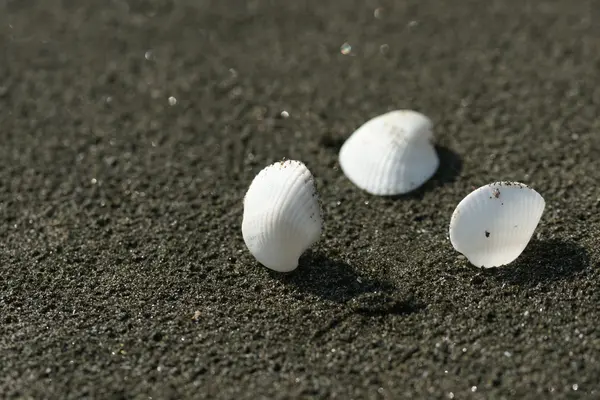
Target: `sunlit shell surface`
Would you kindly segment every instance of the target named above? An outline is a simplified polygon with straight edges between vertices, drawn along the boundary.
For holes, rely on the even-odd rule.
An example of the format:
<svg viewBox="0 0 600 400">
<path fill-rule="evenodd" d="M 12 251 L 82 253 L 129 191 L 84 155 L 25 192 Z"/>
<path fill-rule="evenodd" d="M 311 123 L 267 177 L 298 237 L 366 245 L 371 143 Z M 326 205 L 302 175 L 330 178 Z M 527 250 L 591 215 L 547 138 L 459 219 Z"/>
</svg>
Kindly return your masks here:
<svg viewBox="0 0 600 400">
<path fill-rule="evenodd" d="M 341 148 L 339 154 L 339 163 L 346 177 L 355 185 L 373 195 L 397 195 L 406 193 L 416 189 L 433 176 L 439 165 L 439 159 L 433 144 L 433 123 L 429 118 L 419 112 L 408 110 L 395 110 L 376 117 L 368 121 L 357 129 L 346 141 Z"/>
<path fill-rule="evenodd" d="M 273 164 L 263 169 L 253 180 L 245 196 L 242 226 L 242 232 L 245 243 L 252 254 L 261 264 L 275 271 L 288 272 L 297 268 L 299 258 L 304 251 L 318 241 L 322 228 L 322 218 L 313 176 L 304 164 L 298 161 L 288 160 Z"/>
<path fill-rule="evenodd" d="M 541 195 L 533 189 L 523 184 L 516 182 L 496 182 L 478 188 L 463 199 L 456 208 L 451 219 L 449 231 L 450 240 L 454 248 L 468 258 L 474 266 L 490 268 L 508 264 L 515 260 L 523 251 L 529 242 L 539 222 L 545 207 L 545 202 Z"/>
</svg>

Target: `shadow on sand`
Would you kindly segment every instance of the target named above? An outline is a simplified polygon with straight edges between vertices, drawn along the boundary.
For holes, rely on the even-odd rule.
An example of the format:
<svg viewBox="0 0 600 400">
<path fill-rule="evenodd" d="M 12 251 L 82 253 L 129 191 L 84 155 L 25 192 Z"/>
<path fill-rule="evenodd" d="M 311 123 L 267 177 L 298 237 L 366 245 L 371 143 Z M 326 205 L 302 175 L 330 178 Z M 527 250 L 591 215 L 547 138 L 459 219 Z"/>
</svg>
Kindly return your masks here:
<svg viewBox="0 0 600 400">
<path fill-rule="evenodd" d="M 271 273 L 272 277 L 288 285 L 294 286 L 300 292 L 312 294 L 324 299 L 347 305 L 350 312 L 369 316 L 410 314 L 423 309 L 425 305 L 415 300 L 412 294 L 405 294 L 389 282 L 367 278 L 360 275 L 348 264 L 337 260 L 333 260 L 321 253 L 313 253 L 309 251 L 300 258 L 300 266 L 294 271 L 287 274 Z"/>
<path fill-rule="evenodd" d="M 535 286 L 540 283 L 545 283 L 559 280 L 570 279 L 588 266 L 590 261 L 587 251 L 582 247 L 572 242 L 558 239 L 533 241 L 529 244 L 521 256 L 511 264 L 498 268 L 493 268 L 481 271 L 481 276 L 487 279 L 491 279 L 506 283 L 524 286 Z"/>
</svg>

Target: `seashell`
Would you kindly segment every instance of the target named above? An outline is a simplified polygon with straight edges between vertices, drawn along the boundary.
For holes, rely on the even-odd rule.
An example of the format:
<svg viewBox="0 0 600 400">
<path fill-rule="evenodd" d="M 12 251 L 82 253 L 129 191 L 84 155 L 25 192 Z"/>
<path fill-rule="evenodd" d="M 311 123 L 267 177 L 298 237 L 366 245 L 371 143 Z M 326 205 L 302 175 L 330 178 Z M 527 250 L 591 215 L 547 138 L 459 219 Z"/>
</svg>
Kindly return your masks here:
<svg viewBox="0 0 600 400">
<path fill-rule="evenodd" d="M 491 268 L 508 264 L 515 260 L 523 252 L 530 240 L 539 222 L 545 207 L 545 202 L 542 196 L 533 189 L 521 183 L 515 182 L 497 182 L 480 187 L 465 197 L 457 206 L 451 218 L 449 233 L 450 239 L 454 248 L 465 256 L 474 266 Z"/>
<path fill-rule="evenodd" d="M 322 230 L 322 217 L 313 175 L 301 161 L 286 160 L 267 166 L 253 180 L 245 196 L 242 226 L 242 232 L 245 243 L 251 253 L 261 264 L 275 271 L 288 272 L 297 268 L 299 258 L 304 251 L 318 241 Z"/>
<path fill-rule="evenodd" d="M 339 153 L 339 163 L 346 177 L 355 185 L 373 195 L 395 195 L 407 193 L 418 188 L 433 176 L 439 165 L 439 159 L 433 144 L 432 121 L 427 117 L 419 112 L 408 110 L 396 110 L 378 116 L 368 121 L 357 129 L 346 141 L 342 146 Z"/>
</svg>

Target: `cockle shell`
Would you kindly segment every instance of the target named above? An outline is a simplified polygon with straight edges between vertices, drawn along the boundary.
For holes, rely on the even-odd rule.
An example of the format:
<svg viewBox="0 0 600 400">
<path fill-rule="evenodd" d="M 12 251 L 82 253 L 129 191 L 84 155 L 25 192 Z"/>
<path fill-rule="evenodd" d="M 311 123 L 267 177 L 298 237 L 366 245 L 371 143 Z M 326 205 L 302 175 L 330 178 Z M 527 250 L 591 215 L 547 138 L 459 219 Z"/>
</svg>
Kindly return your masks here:
<svg viewBox="0 0 600 400">
<path fill-rule="evenodd" d="M 433 123 L 429 118 L 419 112 L 408 110 L 396 110 L 378 116 L 368 121 L 357 129 L 346 141 L 342 146 L 339 153 L 339 164 L 347 178 L 358 187 L 374 195 L 394 195 L 403 194 L 416 189 L 433 176 L 439 165 L 439 159 L 433 144 Z"/>
<path fill-rule="evenodd" d="M 468 258 L 474 266 L 490 268 L 508 264 L 515 260 L 523 251 L 529 242 L 539 222 L 545 207 L 545 202 L 541 195 L 533 189 L 521 183 L 515 182 L 497 182 L 480 187 L 465 197 L 457 206 L 451 218 L 449 233 L 450 239 L 454 248 Z"/>
<path fill-rule="evenodd" d="M 288 272 L 297 268 L 299 256 L 320 238 L 322 227 L 322 217 L 313 176 L 304 164 L 299 161 L 288 160 L 276 163 L 266 167 L 254 178 L 245 196 L 242 226 L 242 232 L 245 243 L 251 253 L 261 264 L 275 271 Z"/>
</svg>

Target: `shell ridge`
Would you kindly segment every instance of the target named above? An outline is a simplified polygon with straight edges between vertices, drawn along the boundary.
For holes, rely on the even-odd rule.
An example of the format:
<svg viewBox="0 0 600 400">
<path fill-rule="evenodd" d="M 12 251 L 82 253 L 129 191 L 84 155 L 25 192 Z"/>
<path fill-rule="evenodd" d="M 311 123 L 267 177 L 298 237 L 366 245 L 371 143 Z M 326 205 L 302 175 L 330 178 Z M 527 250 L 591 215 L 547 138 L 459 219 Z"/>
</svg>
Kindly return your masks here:
<svg viewBox="0 0 600 400">
<path fill-rule="evenodd" d="M 307 240 L 311 241 L 311 246 L 320 236 L 322 219 L 319 208 L 318 199 L 313 196 L 313 193 L 316 193 L 316 188 L 312 179 L 309 183 L 310 192 L 307 191 L 302 205 L 303 213 L 303 217 L 310 221 L 310 224 L 306 226 L 306 232 L 304 232 L 307 237 Z"/>
<path fill-rule="evenodd" d="M 305 218 L 310 217 L 307 214 L 308 209 L 310 206 L 310 200 L 312 200 L 312 196 L 307 189 L 313 189 L 309 186 L 311 186 L 312 180 L 305 182 L 306 179 L 310 179 L 310 175 L 305 171 L 301 177 L 304 179 L 299 180 L 294 183 L 294 188 L 298 187 L 297 192 L 301 193 L 300 197 L 299 197 L 293 202 L 288 202 L 288 207 L 291 207 L 293 211 L 289 216 L 290 222 L 294 227 L 300 227 L 299 221 L 304 217 Z M 299 190 L 301 186 L 306 186 L 304 191 Z M 299 232 L 306 236 L 306 232 Z M 296 207 L 292 207 L 292 205 L 296 205 Z M 289 191 L 292 193 L 292 190 Z"/>
<path fill-rule="evenodd" d="M 287 179 L 282 173 L 281 169 L 284 169 L 288 167 L 287 165 L 291 165 L 292 161 L 285 161 L 279 163 L 279 167 L 275 164 L 280 169 L 278 178 L 282 181 L 278 182 L 277 192 L 278 190 L 277 197 L 272 207 L 269 208 L 269 219 L 268 229 L 263 229 L 263 232 L 271 232 L 272 236 L 275 232 L 275 226 L 278 221 L 279 223 L 279 216 L 282 211 L 282 203 L 285 203 L 285 201 L 289 192 L 284 189 Z M 298 175 L 295 175 L 292 181 L 291 186 L 293 186 L 295 182 L 298 178 Z M 295 168 L 291 169 L 291 172 L 296 172 L 298 166 L 294 165 Z"/>
<path fill-rule="evenodd" d="M 389 142 L 390 146 L 385 146 L 386 151 L 383 158 L 377 160 L 375 167 L 371 169 L 369 177 L 369 182 L 375 182 L 375 184 L 371 184 L 371 190 L 375 191 L 379 188 L 382 188 L 382 193 L 387 194 L 390 185 L 389 180 L 389 175 L 385 173 L 390 162 L 392 162 L 394 155 L 393 151 L 389 148 L 395 144 Z"/>
<path fill-rule="evenodd" d="M 296 254 L 293 256 L 299 258 L 304 251 L 310 247 L 316 242 L 304 228 L 300 222 L 304 218 L 310 217 L 307 213 L 311 201 L 314 201 L 312 194 L 316 189 L 312 175 L 308 169 L 303 165 L 296 168 L 302 170 L 297 174 L 287 194 L 286 202 L 286 213 L 292 208 L 292 213 L 281 222 L 289 228 L 286 232 L 289 237 L 292 233 L 301 234 L 307 245 L 302 249 L 294 246 L 293 250 Z M 300 197 L 289 200 L 289 196 L 293 193 L 300 193 Z M 311 227 L 314 220 L 309 218 Z M 318 224 L 322 223 L 319 219 Z"/>
<path fill-rule="evenodd" d="M 404 129 L 400 129 L 400 133 L 392 132 L 391 135 L 391 139 L 389 145 L 385 147 L 387 151 L 386 156 L 379 165 L 378 175 L 380 176 L 379 187 L 384 187 L 386 194 L 391 194 L 397 191 L 403 191 L 405 187 L 399 187 L 397 183 L 398 181 L 398 177 L 402 177 L 401 181 L 406 180 L 406 168 L 403 166 L 406 159 L 408 141 L 406 136 L 408 135 Z M 394 171 L 394 174 L 385 173 L 385 171 Z M 391 126 L 389 129 L 393 131 L 397 127 Z"/>
<path fill-rule="evenodd" d="M 386 191 L 390 194 L 397 191 L 405 191 L 404 185 L 398 186 L 398 177 L 401 176 L 401 180 L 403 183 L 406 179 L 406 166 L 408 148 L 406 147 L 408 143 L 404 134 L 402 138 L 402 145 L 396 143 L 396 151 L 389 151 L 386 161 L 389 166 L 385 169 L 390 169 L 396 173 L 394 174 L 380 174 L 386 176 L 385 183 Z"/>
<path fill-rule="evenodd" d="M 247 193 L 244 199 L 244 214 L 242 224 L 244 240 L 248 246 L 260 246 L 264 241 L 264 235 L 261 233 L 264 232 L 264 217 L 261 218 L 266 211 L 263 204 L 257 204 L 262 207 L 251 213 L 246 210 L 251 209 L 257 206 L 256 198 L 257 190 L 261 189 L 268 170 L 262 169 L 253 180 Z"/>
</svg>

